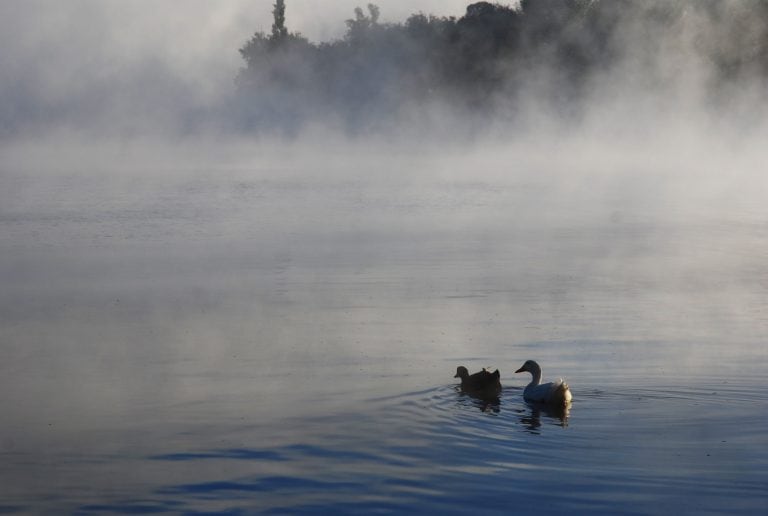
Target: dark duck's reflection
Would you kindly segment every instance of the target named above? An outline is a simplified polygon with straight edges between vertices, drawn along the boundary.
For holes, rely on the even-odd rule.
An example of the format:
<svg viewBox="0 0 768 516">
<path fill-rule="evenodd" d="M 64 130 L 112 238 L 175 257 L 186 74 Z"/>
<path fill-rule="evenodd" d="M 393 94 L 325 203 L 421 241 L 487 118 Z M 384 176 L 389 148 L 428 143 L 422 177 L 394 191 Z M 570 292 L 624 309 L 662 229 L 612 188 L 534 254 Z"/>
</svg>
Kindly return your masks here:
<svg viewBox="0 0 768 516">
<path fill-rule="evenodd" d="M 458 385 L 455 390 L 458 394 L 460 403 L 464 405 L 470 405 L 475 407 L 481 411 L 487 413 L 491 413 L 498 414 L 500 411 L 501 398 L 497 396 L 493 397 L 484 397 L 462 390 Z"/>
</svg>

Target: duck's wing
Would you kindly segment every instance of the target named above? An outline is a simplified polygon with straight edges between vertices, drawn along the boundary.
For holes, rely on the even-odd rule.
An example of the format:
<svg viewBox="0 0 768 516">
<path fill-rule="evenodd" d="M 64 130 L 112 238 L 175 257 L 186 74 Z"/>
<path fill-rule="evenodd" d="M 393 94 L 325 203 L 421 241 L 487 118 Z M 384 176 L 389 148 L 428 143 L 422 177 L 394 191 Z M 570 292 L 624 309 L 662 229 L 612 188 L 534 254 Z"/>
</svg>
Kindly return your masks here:
<svg viewBox="0 0 768 516">
<path fill-rule="evenodd" d="M 548 384 L 529 385 L 525 388 L 524 393 L 524 399 L 528 401 L 535 402 L 546 402 L 550 396 L 551 390 L 551 384 L 547 383 Z"/>
<path fill-rule="evenodd" d="M 463 384 L 464 387 L 468 389 L 488 389 L 488 388 L 500 386 L 500 373 L 497 369 L 494 373 L 491 373 L 484 369 L 484 370 L 469 376 Z"/>
<path fill-rule="evenodd" d="M 524 394 L 524 398 L 528 401 L 545 403 L 550 404 L 564 405 L 570 402 L 572 397 L 569 387 L 561 378 L 557 381 L 526 387 Z"/>
<path fill-rule="evenodd" d="M 485 369 L 482 370 L 469 376 L 469 379 L 481 381 L 491 376 L 492 374 L 490 373 Z"/>
</svg>

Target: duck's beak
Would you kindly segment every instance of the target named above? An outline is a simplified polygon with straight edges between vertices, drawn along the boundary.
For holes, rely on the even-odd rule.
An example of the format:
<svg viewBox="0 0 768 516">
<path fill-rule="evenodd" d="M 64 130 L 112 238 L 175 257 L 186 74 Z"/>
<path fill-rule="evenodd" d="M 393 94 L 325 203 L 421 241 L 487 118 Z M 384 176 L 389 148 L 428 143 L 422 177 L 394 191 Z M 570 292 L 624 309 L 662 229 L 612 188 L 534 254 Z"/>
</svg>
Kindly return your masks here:
<svg viewBox="0 0 768 516">
<path fill-rule="evenodd" d="M 525 371 L 524 367 L 523 367 L 519 368 L 519 369 L 514 372 L 516 373 L 525 372 Z"/>
<path fill-rule="evenodd" d="M 459 377 L 458 373 L 454 375 L 454 378 L 459 378 Z"/>
</svg>

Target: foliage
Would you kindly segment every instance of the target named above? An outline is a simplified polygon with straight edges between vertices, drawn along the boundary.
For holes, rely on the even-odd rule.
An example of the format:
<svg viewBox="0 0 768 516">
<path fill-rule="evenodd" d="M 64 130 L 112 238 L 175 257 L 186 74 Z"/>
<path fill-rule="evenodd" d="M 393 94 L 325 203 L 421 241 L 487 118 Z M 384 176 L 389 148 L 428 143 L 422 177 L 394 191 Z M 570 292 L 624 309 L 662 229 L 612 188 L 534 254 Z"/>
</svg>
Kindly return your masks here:
<svg viewBox="0 0 768 516">
<path fill-rule="evenodd" d="M 380 9 L 372 4 L 354 10 L 354 17 L 346 20 L 346 34 L 338 40 L 316 44 L 285 28 L 285 0 L 277 0 L 273 9 L 274 21 L 270 37 L 258 32 L 239 50 L 246 64 L 237 81 L 247 125 L 254 127 L 286 126 L 294 128 L 310 117 L 338 118 L 351 129 L 371 126 L 412 107 L 438 102 L 474 112 L 492 111 L 502 102 L 509 104 L 534 85 L 538 99 L 559 106 L 575 105 L 597 87 L 617 77 L 638 77 L 637 85 L 662 95 L 681 84 L 679 79 L 695 67 L 704 76 L 706 89 L 714 98 L 749 80 L 765 86 L 768 71 L 768 0 L 522 0 L 516 7 L 488 2 L 472 3 L 460 19 L 415 13 L 401 23 L 380 23 Z"/>
<path fill-rule="evenodd" d="M 273 7 L 273 12 L 274 22 L 272 26 L 272 39 L 279 40 L 284 38 L 289 34 L 285 25 L 285 4 L 284 0 L 277 0 Z"/>
</svg>

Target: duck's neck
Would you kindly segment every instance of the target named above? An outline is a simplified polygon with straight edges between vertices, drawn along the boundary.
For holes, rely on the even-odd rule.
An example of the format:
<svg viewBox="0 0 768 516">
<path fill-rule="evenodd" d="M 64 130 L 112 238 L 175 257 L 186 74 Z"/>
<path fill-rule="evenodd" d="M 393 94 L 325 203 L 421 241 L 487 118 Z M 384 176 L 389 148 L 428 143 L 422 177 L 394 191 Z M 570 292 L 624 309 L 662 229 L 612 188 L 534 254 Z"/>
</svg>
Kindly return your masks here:
<svg viewBox="0 0 768 516">
<path fill-rule="evenodd" d="M 536 366 L 535 368 L 534 366 L 530 372 L 532 375 L 532 381 L 531 381 L 530 385 L 535 386 L 540 384 L 542 376 L 542 372 L 540 367 Z"/>
</svg>

